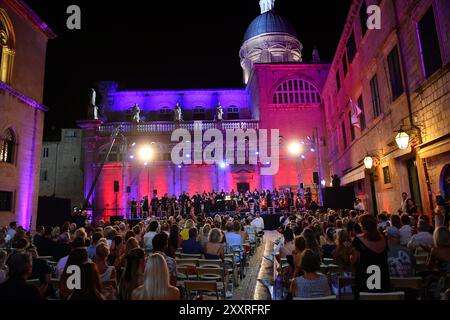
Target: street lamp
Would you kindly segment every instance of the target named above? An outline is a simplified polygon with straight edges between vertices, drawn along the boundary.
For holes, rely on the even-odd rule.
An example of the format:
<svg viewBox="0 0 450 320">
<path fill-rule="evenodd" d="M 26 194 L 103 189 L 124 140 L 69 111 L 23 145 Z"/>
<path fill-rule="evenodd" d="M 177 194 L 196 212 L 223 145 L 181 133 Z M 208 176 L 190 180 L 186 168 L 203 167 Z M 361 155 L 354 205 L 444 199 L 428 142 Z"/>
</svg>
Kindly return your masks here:
<svg viewBox="0 0 450 320">
<path fill-rule="evenodd" d="M 153 155 L 153 150 L 151 147 L 147 146 L 143 146 L 139 149 L 138 153 L 139 159 L 146 163 L 152 159 Z"/>
<path fill-rule="evenodd" d="M 400 130 L 397 135 L 395 139 L 396 142 L 398 147 L 400 150 L 404 150 L 408 149 L 410 140 L 410 136 L 405 132 L 406 131 Z"/>
<path fill-rule="evenodd" d="M 373 165 L 373 158 L 369 155 L 367 155 L 364 160 L 364 162 L 365 168 L 369 170 L 372 169 Z"/>
<path fill-rule="evenodd" d="M 295 156 L 299 156 L 301 154 L 302 150 L 302 145 L 300 143 L 296 142 L 291 142 L 288 146 L 288 150 L 291 155 Z"/>
</svg>

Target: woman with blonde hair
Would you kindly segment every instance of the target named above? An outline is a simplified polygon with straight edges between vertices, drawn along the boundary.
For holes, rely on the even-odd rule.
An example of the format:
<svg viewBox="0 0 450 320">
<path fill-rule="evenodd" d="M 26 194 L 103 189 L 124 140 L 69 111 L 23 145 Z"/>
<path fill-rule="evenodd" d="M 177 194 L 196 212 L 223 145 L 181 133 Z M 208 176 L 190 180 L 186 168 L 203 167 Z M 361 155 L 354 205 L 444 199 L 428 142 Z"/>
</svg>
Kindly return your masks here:
<svg viewBox="0 0 450 320">
<path fill-rule="evenodd" d="M 209 224 L 205 224 L 201 229 L 201 235 L 199 241 L 204 249 L 209 240 L 209 234 L 211 230 L 211 225 Z"/>
<path fill-rule="evenodd" d="M 180 293 L 178 288 L 170 285 L 170 277 L 168 267 L 166 261 L 162 255 L 158 254 L 153 254 L 148 257 L 144 273 L 144 284 L 133 291 L 132 296 L 132 300 L 180 300 Z"/>
</svg>

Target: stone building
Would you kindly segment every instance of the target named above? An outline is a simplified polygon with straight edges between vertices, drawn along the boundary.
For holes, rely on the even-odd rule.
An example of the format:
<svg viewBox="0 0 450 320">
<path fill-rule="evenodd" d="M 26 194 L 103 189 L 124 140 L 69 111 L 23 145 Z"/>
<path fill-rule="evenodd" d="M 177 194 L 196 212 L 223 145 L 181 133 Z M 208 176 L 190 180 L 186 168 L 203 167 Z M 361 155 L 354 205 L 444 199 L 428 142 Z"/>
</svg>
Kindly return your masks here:
<svg viewBox="0 0 450 320">
<path fill-rule="evenodd" d="M 41 161 L 40 182 L 39 196 L 52 197 L 64 199 L 70 199 L 72 207 L 81 207 L 83 199 L 83 181 L 84 177 L 83 170 L 84 165 L 83 161 L 82 138 L 82 129 L 61 129 L 61 139 L 58 141 L 44 141 L 43 144 Z"/>
<path fill-rule="evenodd" d="M 274 9 L 274 0 L 260 0 L 261 14 L 255 18 L 246 31 L 239 54 L 243 71 L 245 87 L 234 89 L 200 89 L 164 91 L 136 91 L 122 88 L 120 84 L 113 81 L 99 83 L 98 88 L 101 115 L 95 120 L 95 112 L 91 112 L 93 119 L 78 122 L 83 131 L 85 158 L 85 196 L 88 194 L 107 151 L 113 131 L 120 126 L 120 134 L 113 147 L 112 152 L 101 172 L 91 200 L 96 213 L 103 217 L 118 214 L 125 214 L 132 198 L 139 200 L 157 190 L 159 197 L 164 194 L 177 195 L 185 191 L 191 193 L 216 190 L 241 191 L 259 189 L 290 188 L 296 192 L 300 186 L 311 188 L 317 197 L 321 178 L 329 180 L 325 175 L 326 165 L 322 166 L 321 156 L 327 156 L 324 141 L 322 90 L 329 68 L 329 64 L 302 62 L 302 45 L 293 26 Z M 234 164 L 224 162 L 175 165 L 171 160 L 171 134 L 177 127 L 190 131 L 199 126 L 205 129 L 215 128 L 223 132 L 227 130 L 278 129 L 281 138 L 279 170 L 273 175 L 261 175 L 261 167 L 272 165 L 266 162 Z M 144 144 L 151 144 L 155 151 L 155 158 L 146 165 L 137 161 L 132 149 Z M 292 155 L 286 150 L 291 141 L 303 142 L 301 154 Z M 184 120 L 179 123 L 174 121 L 174 106 L 181 105 Z M 140 123 L 133 123 L 132 110 L 136 103 L 140 109 Z M 225 115 L 222 121 L 216 120 L 216 108 L 220 102 Z M 189 159 L 194 157 L 195 152 L 184 155 Z"/>
<path fill-rule="evenodd" d="M 42 144 L 44 115 L 47 108 L 42 105 L 47 40 L 55 38 L 55 34 L 48 27 L 22 0 L 0 0 L 0 7 L 0 226 L 15 221 L 26 228 L 33 228 L 36 221 L 39 181 L 40 160 Z"/>
<path fill-rule="evenodd" d="M 442 195 L 449 200 L 450 194 L 450 75 L 449 71 L 450 51 L 450 2 L 442 0 L 422 0 L 418 1 L 400 0 L 354 0 L 351 7 L 322 95 L 325 102 L 326 124 L 328 136 L 330 173 L 341 177 L 343 185 L 354 186 L 356 192 L 371 212 L 384 210 L 395 214 L 401 206 L 401 196 L 404 191 L 421 207 L 424 213 L 431 214 L 435 195 Z M 372 5 L 379 5 L 381 12 L 381 29 L 367 29 L 367 8 Z M 395 139 L 399 130 L 405 131 L 410 140 L 405 149 L 400 149 Z M 367 170 L 363 160 L 369 156 L 374 163 L 371 170 Z M 362 112 L 358 119 L 358 109 L 351 102 L 357 105 Z"/>
</svg>

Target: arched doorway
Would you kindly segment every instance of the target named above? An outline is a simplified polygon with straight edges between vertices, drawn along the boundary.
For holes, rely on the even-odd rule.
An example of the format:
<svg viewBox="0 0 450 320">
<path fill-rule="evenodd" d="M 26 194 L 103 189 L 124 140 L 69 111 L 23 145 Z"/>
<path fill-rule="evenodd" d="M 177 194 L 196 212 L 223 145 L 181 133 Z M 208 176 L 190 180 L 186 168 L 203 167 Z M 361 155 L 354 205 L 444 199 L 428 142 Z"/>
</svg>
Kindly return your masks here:
<svg viewBox="0 0 450 320">
<path fill-rule="evenodd" d="M 448 201 L 450 200 L 450 164 L 447 164 L 444 168 L 442 172 L 441 179 L 441 187 L 442 194 L 445 198 L 447 202 Z"/>
</svg>

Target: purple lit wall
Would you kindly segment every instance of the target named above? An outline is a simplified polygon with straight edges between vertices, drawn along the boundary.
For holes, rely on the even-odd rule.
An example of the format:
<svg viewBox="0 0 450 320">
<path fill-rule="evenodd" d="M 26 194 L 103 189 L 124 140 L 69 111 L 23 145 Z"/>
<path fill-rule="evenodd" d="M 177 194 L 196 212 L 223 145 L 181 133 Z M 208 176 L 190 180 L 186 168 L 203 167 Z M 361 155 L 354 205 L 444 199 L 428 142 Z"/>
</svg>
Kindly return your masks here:
<svg viewBox="0 0 450 320">
<path fill-rule="evenodd" d="M 113 105 L 106 107 L 107 111 L 115 112 L 120 111 L 125 111 L 137 103 L 142 110 L 147 111 L 158 111 L 163 107 L 173 108 L 178 101 L 184 110 L 191 110 L 196 107 L 202 107 L 206 109 L 214 109 L 219 101 L 224 108 L 231 106 L 236 106 L 242 109 L 249 109 L 248 96 L 244 89 L 231 89 L 209 90 L 204 90 L 170 91 L 122 91 L 109 93 L 109 98 Z"/>
</svg>

